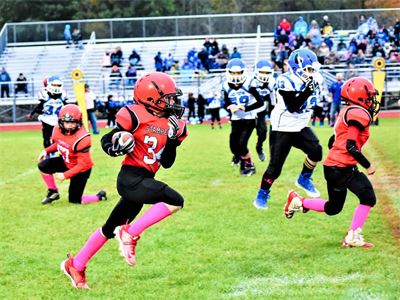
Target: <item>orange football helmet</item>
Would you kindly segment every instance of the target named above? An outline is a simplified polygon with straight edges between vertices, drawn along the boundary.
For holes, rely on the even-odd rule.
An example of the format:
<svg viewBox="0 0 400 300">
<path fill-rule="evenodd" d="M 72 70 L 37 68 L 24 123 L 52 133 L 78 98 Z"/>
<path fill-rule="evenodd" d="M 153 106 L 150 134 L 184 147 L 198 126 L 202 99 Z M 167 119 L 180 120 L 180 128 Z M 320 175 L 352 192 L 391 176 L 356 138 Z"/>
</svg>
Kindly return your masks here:
<svg viewBox="0 0 400 300">
<path fill-rule="evenodd" d="M 80 109 L 77 105 L 73 104 L 68 104 L 61 109 L 59 113 L 58 122 L 60 128 L 62 133 L 65 135 L 71 135 L 75 133 L 82 125 L 82 113 Z M 66 128 L 65 125 L 66 122 L 71 123 L 75 123 L 76 125 L 75 127 L 69 128 L 71 127 Z"/>
<path fill-rule="evenodd" d="M 134 86 L 134 98 L 138 103 L 142 104 L 155 113 L 160 113 L 165 112 L 167 117 L 172 114 L 179 118 L 181 118 L 184 112 L 184 107 L 175 103 L 178 101 L 178 97 L 182 95 L 182 91 L 176 88 L 176 84 L 172 77 L 162 72 L 153 72 L 140 77 Z"/>
</svg>

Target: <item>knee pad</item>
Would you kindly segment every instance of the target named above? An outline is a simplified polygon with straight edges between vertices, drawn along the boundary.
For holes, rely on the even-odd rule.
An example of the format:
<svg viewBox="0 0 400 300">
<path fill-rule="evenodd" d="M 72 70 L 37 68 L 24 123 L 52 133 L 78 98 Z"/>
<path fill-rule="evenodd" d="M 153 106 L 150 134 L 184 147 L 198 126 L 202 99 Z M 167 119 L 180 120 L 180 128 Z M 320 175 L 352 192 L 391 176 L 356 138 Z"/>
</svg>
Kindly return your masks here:
<svg viewBox="0 0 400 300">
<path fill-rule="evenodd" d="M 361 194 L 359 196 L 360 200 L 360 204 L 366 205 L 372 207 L 374 207 L 376 203 L 376 197 L 373 189 L 367 189 L 363 190 Z"/>
<path fill-rule="evenodd" d="M 307 154 L 310 160 L 317 162 L 321 161 L 323 156 L 323 153 L 322 146 L 318 144 L 318 146 L 316 147 L 308 153 Z"/>
<path fill-rule="evenodd" d="M 328 201 L 325 205 L 324 210 L 325 208 L 325 213 L 330 216 L 336 215 L 340 213 L 342 210 L 343 208 L 343 204 L 342 206 L 338 205 L 333 205 L 332 202 Z"/>
<path fill-rule="evenodd" d="M 162 201 L 170 205 L 183 207 L 184 203 L 184 198 L 177 192 L 173 189 L 168 186 L 166 186 L 164 191 L 165 199 L 166 200 Z"/>
</svg>

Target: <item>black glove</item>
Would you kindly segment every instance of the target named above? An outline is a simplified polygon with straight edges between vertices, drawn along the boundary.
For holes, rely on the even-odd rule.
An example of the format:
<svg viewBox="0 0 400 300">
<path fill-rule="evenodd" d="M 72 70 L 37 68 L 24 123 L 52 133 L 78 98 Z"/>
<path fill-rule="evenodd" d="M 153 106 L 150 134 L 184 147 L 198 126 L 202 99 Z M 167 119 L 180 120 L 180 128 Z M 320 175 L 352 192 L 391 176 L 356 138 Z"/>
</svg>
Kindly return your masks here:
<svg viewBox="0 0 400 300">
<path fill-rule="evenodd" d="M 176 116 L 172 115 L 168 118 L 169 131 L 168 129 L 168 138 L 172 139 L 176 139 L 177 138 L 177 134 L 179 129 L 178 119 Z"/>
<path fill-rule="evenodd" d="M 135 145 L 135 141 L 132 137 L 124 142 L 120 139 L 123 133 L 122 132 L 118 132 L 114 134 L 112 141 L 112 147 L 111 147 L 109 152 L 114 156 L 121 156 L 129 153 L 132 152 Z"/>
</svg>

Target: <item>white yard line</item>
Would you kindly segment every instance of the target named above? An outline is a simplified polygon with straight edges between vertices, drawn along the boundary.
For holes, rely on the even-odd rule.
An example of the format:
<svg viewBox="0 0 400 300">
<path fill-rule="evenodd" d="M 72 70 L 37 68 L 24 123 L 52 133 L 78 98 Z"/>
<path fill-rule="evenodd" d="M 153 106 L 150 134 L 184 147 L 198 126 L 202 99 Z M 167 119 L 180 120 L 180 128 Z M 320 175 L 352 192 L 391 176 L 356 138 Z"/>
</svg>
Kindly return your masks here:
<svg viewBox="0 0 400 300">
<path fill-rule="evenodd" d="M 310 285 L 333 284 L 333 285 L 346 282 L 358 281 L 368 279 L 372 279 L 376 280 L 379 276 L 375 275 L 366 275 L 358 273 L 351 274 L 340 276 L 331 276 L 319 275 L 312 277 L 297 277 L 293 276 L 271 277 L 262 277 L 252 278 L 243 281 L 238 285 L 232 289 L 233 290 L 224 296 L 230 298 L 241 298 L 254 295 L 269 295 L 278 292 L 287 287 L 295 288 Z"/>
<path fill-rule="evenodd" d="M 19 174 L 14 177 L 4 181 L 1 180 L 0 183 L 0 187 L 4 186 L 4 185 L 12 183 L 19 180 L 24 177 L 26 177 L 34 173 L 37 173 L 39 177 L 39 171 L 36 166 L 35 168 L 31 168 L 26 170 L 20 174 Z"/>
</svg>

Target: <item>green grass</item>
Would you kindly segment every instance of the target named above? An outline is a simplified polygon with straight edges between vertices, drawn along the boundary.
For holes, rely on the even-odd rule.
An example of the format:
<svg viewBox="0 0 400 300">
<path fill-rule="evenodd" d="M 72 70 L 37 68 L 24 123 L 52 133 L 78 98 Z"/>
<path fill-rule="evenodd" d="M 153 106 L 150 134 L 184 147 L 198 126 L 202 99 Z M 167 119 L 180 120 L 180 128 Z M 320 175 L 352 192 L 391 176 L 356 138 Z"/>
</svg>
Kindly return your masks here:
<svg viewBox="0 0 400 300">
<path fill-rule="evenodd" d="M 390 226 L 382 212 L 380 197 L 386 197 L 395 206 L 399 197 L 398 190 L 382 188 L 383 180 L 377 181 L 378 205 L 372 212 L 364 229 L 365 237 L 377 246 L 372 250 L 340 248 L 340 241 L 349 226 L 357 199 L 350 193 L 342 214 L 332 217 L 312 212 L 304 215 L 299 214 L 289 221 L 283 217 L 282 209 L 288 190 L 293 187 L 304 157 L 300 151 L 293 149 L 285 165 L 282 175 L 274 184 L 269 211 L 256 211 L 251 203 L 258 189 L 260 178 L 267 165 L 256 160 L 257 174 L 249 178 L 240 177 L 237 169 L 230 166 L 231 155 L 227 146 L 230 127 L 227 123 L 222 130 L 212 130 L 207 126 L 191 126 L 189 137 L 178 151 L 178 158 L 172 169 L 159 171 L 158 178 L 180 191 L 185 198 L 185 209 L 147 230 L 138 244 L 137 253 L 138 265 L 134 268 L 129 267 L 118 254 L 116 241 L 110 241 L 88 264 L 87 277 L 91 289 L 87 291 L 75 290 L 59 269 L 59 264 L 68 252 L 76 253 L 94 230 L 102 225 L 118 200 L 115 185 L 121 158 L 109 158 L 101 150 L 98 136 L 94 137 L 93 157 L 95 164 L 86 192 L 93 193 L 104 187 L 111 197 L 108 201 L 86 206 L 75 206 L 67 203 L 67 182 L 60 185 L 62 199 L 48 206 L 42 206 L 40 202 L 46 190 L 37 170 L 35 161 L 41 149 L 41 132 L 0 132 L 0 173 L 0 294 L 2 299 L 398 299 L 400 292 L 400 249 L 390 230 Z M 381 125 L 372 129 L 371 140 L 365 151 L 378 168 L 376 176 L 387 176 L 390 169 L 394 178 L 399 179 L 399 120 L 382 120 Z M 320 164 L 316 170 L 314 182 L 326 198 L 325 182 Z M 315 128 L 326 152 L 326 146 L 332 128 Z M 255 143 L 254 136 L 250 144 L 253 151 Z"/>
</svg>

